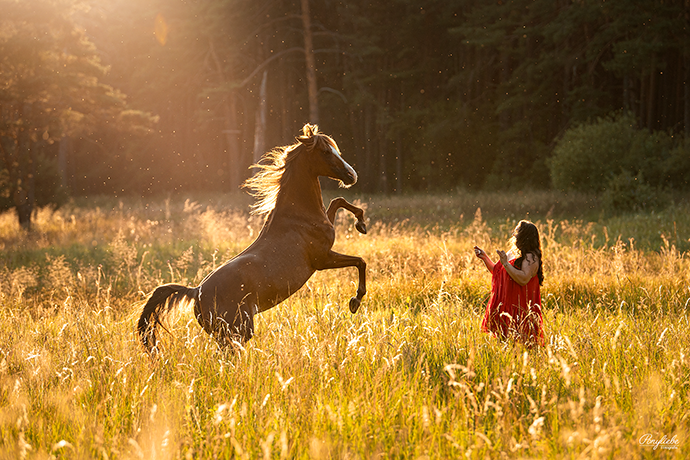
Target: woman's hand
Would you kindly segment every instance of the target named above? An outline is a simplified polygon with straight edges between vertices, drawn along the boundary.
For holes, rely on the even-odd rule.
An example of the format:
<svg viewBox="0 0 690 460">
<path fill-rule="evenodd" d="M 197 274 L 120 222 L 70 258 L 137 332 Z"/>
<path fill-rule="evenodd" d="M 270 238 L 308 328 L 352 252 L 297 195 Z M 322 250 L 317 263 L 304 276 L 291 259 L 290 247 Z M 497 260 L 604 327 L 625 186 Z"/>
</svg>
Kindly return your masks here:
<svg viewBox="0 0 690 460">
<path fill-rule="evenodd" d="M 508 256 L 506 252 L 502 250 L 498 250 L 496 251 L 499 257 L 499 259 L 502 265 L 505 267 L 508 265 L 509 265 Z"/>
<path fill-rule="evenodd" d="M 474 246 L 474 250 L 476 257 L 477 257 L 483 261 L 486 267 L 489 272 L 493 272 L 494 266 L 495 265 L 488 256 L 485 251 L 477 246 Z"/>
<path fill-rule="evenodd" d="M 482 259 L 486 257 L 487 257 L 485 251 L 477 246 L 474 246 L 474 250 L 476 257 Z"/>
</svg>

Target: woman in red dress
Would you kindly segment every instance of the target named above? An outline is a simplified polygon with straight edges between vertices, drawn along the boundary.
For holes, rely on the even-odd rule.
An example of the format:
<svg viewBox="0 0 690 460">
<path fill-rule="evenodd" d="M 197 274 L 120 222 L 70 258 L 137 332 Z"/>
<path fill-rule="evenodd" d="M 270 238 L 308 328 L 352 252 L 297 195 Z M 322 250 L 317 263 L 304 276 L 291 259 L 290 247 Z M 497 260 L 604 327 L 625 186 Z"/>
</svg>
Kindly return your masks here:
<svg viewBox="0 0 690 460">
<path fill-rule="evenodd" d="M 511 242 L 516 255 L 498 249 L 499 262 L 494 263 L 482 249 L 475 246 L 475 255 L 482 260 L 492 276 L 492 291 L 481 326 L 482 332 L 489 332 L 500 338 L 514 338 L 527 346 L 544 345 L 543 322 L 541 308 L 540 286 L 543 282 L 542 255 L 538 229 L 532 222 L 521 220 L 513 232 Z"/>
</svg>

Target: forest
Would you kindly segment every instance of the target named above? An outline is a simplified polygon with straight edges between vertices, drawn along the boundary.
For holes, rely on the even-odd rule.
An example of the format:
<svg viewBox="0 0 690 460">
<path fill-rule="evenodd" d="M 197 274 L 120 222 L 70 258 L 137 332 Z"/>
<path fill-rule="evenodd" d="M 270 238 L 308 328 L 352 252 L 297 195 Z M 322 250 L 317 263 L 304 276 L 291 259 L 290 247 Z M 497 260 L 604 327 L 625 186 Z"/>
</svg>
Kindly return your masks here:
<svg viewBox="0 0 690 460">
<path fill-rule="evenodd" d="M 658 169 L 642 181 L 652 188 L 687 188 L 690 156 L 686 143 L 690 118 L 690 4 L 689 0 L 395 0 L 384 2 L 351 0 L 0 0 L 0 139 L 2 208 L 15 208 L 24 226 L 37 206 L 64 201 L 66 197 L 102 194 L 121 196 L 197 191 L 236 192 L 266 150 L 292 142 L 304 123 L 314 123 L 337 141 L 342 153 L 360 174 L 358 191 L 383 194 L 422 191 L 584 188 L 586 183 L 613 185 L 640 177 L 652 166 Z M 575 164 L 600 160 L 595 147 L 610 141 L 609 127 L 623 121 L 622 144 L 604 150 L 612 159 L 602 166 L 605 179 L 585 169 L 584 179 L 560 177 Z M 585 126 L 605 126 L 574 152 Z"/>
</svg>

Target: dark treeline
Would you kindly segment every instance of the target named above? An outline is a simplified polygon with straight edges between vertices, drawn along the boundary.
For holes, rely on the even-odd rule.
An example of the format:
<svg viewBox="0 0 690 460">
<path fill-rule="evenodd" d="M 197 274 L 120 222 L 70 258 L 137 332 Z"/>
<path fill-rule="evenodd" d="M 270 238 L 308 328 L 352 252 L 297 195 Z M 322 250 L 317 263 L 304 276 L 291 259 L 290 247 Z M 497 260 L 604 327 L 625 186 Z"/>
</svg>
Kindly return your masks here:
<svg viewBox="0 0 690 460">
<path fill-rule="evenodd" d="M 690 121 L 690 0 L 516 0 L 512 1 L 444 0 L 394 0 L 382 2 L 355 0 L 109 0 L 41 0 L 62 7 L 85 4 L 90 8 L 73 8 L 68 15 L 107 71 L 98 80 L 127 96 L 124 110 L 139 113 L 149 131 L 113 128 L 119 118 L 88 130 L 63 131 L 55 136 L 57 143 L 42 146 L 45 158 L 54 158 L 63 184 L 71 194 L 110 193 L 154 193 L 179 190 L 234 191 L 251 172 L 248 168 L 266 149 L 291 142 L 305 122 L 315 123 L 336 139 L 344 155 L 360 173 L 360 190 L 372 192 L 490 188 L 550 187 L 548 161 L 557 140 L 570 127 L 617 111 L 632 113 L 639 129 L 670 131 L 680 137 Z"/>
</svg>

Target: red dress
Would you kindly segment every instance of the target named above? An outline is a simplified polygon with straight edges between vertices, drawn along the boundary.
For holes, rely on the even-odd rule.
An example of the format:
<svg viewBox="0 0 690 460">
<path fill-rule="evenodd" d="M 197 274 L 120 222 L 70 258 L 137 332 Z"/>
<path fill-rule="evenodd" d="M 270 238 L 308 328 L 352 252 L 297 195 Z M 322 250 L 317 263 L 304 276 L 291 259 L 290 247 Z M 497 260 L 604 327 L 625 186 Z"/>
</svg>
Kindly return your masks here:
<svg viewBox="0 0 690 460">
<path fill-rule="evenodd" d="M 492 275 L 492 291 L 481 326 L 482 332 L 490 332 L 501 338 L 513 337 L 527 345 L 544 345 L 544 337 L 540 290 L 538 276 L 534 275 L 525 286 L 521 286 L 511 278 L 501 263 L 497 262 L 494 267 Z M 509 262 L 514 266 L 515 258 Z"/>
</svg>

